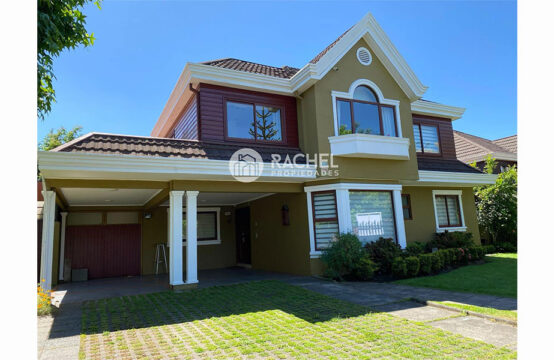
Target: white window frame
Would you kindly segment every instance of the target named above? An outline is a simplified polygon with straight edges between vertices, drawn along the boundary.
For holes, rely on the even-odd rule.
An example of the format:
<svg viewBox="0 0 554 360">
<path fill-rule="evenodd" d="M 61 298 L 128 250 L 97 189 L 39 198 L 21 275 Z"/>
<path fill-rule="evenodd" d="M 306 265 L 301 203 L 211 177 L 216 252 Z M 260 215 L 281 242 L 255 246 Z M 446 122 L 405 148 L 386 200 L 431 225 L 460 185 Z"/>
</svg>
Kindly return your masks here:
<svg viewBox="0 0 554 360">
<path fill-rule="evenodd" d="M 220 218 L 220 207 L 197 207 L 197 213 L 208 212 L 216 212 L 216 221 L 217 235 L 217 239 L 213 240 L 197 240 L 197 246 L 208 245 L 217 245 L 221 244 Z M 186 219 L 186 207 L 183 207 L 183 219 Z M 187 246 L 187 241 L 182 241 L 183 246 Z M 185 232 L 182 233 L 185 234 Z"/>
<path fill-rule="evenodd" d="M 339 233 L 352 232 L 352 223 L 350 211 L 350 206 L 349 191 L 354 190 L 372 190 L 376 191 L 381 190 L 391 191 L 393 199 L 393 207 L 395 219 L 397 241 L 403 250 L 406 246 L 406 237 L 401 198 L 402 190 L 402 185 L 394 184 L 372 184 L 350 183 L 338 183 L 333 184 L 310 186 L 303 188 L 307 195 L 308 220 L 310 243 L 310 258 L 319 258 L 323 252 L 316 250 L 315 241 L 314 224 L 312 204 L 312 193 L 323 191 L 336 191 L 337 211 L 337 215 L 339 226 Z"/>
<path fill-rule="evenodd" d="M 463 207 L 462 198 L 462 190 L 433 190 L 432 193 L 434 209 L 436 229 L 436 232 L 453 231 L 466 231 L 467 227 L 465 223 Z M 460 212 L 461 222 L 462 226 L 452 227 L 440 227 L 439 224 L 437 208 L 436 199 L 436 195 L 458 195 L 458 203 L 460 208 Z"/>
<path fill-rule="evenodd" d="M 348 92 L 331 91 L 335 136 L 339 136 L 339 130 L 337 108 L 337 98 L 353 99 L 355 90 L 358 86 L 363 85 L 370 87 L 374 91 L 378 98 L 379 103 L 393 106 L 395 110 L 396 120 L 397 137 L 402 139 L 402 131 L 400 113 L 400 101 L 392 99 L 385 98 L 382 92 L 377 85 L 373 82 L 367 79 L 357 79 L 351 84 Z"/>
</svg>

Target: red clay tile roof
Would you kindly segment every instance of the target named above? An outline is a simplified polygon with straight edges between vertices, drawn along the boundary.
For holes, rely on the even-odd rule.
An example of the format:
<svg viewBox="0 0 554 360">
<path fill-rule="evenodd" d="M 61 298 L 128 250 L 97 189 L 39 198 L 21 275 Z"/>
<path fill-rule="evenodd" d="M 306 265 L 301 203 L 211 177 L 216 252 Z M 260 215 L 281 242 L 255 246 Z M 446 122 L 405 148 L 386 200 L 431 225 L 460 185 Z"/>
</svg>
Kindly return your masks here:
<svg viewBox="0 0 554 360">
<path fill-rule="evenodd" d="M 433 171 L 454 172 L 477 173 L 482 173 L 481 171 L 470 166 L 458 160 L 454 159 L 449 160 L 447 159 L 420 158 L 418 159 L 418 169 L 421 170 Z"/>
<path fill-rule="evenodd" d="M 280 68 L 246 61 L 232 58 L 225 58 L 223 59 L 202 62 L 201 64 L 223 68 L 260 74 L 287 79 L 295 75 L 300 69 L 288 66 L 284 66 Z"/>
<path fill-rule="evenodd" d="M 492 153 L 501 154 L 508 154 L 510 153 L 517 154 L 517 135 L 514 135 L 515 139 L 503 138 L 498 140 L 503 140 L 506 139 L 507 147 L 503 147 L 495 141 L 493 141 L 480 137 L 458 131 L 454 131 L 454 136 L 457 158 L 465 162 L 471 162 Z M 511 151 L 508 146 L 516 147 L 516 151 Z"/>
<path fill-rule="evenodd" d="M 347 30 L 341 35 L 333 42 L 329 45 L 322 51 L 311 60 L 310 63 L 315 64 L 330 50 L 337 44 L 339 40 L 347 34 L 352 28 L 351 26 L 348 30 Z"/>
<path fill-rule="evenodd" d="M 148 137 L 121 135 L 94 133 L 90 133 L 69 143 L 60 146 L 52 150 L 58 152 L 72 152 L 127 155 L 158 157 L 185 158 L 191 158 L 221 160 L 229 160 L 235 151 L 245 147 L 253 149 L 259 152 L 265 162 L 272 162 L 271 154 L 280 154 L 283 161 L 288 154 L 291 159 L 297 154 L 301 153 L 300 149 L 271 146 L 246 145 L 210 142 L 195 141 L 179 139 Z"/>
<path fill-rule="evenodd" d="M 508 151 L 517 154 L 517 135 L 513 135 L 504 138 L 496 139 L 498 140 L 493 140 L 493 143 L 502 147 Z"/>
</svg>

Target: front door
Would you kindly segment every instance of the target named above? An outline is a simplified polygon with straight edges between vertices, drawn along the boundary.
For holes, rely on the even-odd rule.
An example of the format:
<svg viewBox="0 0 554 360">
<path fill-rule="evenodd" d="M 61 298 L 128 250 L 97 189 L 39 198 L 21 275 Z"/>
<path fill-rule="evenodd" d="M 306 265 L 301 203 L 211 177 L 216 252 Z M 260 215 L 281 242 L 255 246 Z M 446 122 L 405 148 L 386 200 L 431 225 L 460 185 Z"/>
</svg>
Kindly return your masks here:
<svg viewBox="0 0 554 360">
<path fill-rule="evenodd" d="M 236 222 L 235 226 L 236 228 L 237 250 L 237 263 L 244 264 L 251 264 L 251 252 L 250 229 L 250 209 L 251 208 L 247 207 L 236 209 Z"/>
</svg>

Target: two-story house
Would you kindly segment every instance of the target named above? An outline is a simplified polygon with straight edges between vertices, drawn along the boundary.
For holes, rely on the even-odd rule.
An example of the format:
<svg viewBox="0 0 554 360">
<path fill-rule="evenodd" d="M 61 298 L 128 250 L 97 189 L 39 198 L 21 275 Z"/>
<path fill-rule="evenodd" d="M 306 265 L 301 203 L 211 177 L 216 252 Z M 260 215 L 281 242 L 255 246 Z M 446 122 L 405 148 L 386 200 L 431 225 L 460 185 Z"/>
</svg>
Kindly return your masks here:
<svg viewBox="0 0 554 360">
<path fill-rule="evenodd" d="M 235 59 L 224 59 L 198 63 L 187 63 L 149 137 L 90 133 L 48 152 L 38 152 L 39 167 L 44 179 L 44 195 L 41 273 L 48 285 L 70 278 L 70 269 L 87 269 L 89 278 L 155 273 L 161 243 L 169 246 L 169 282 L 174 288 L 198 283 L 198 270 L 244 265 L 257 269 L 307 275 L 322 272 L 321 252 L 339 232 L 355 232 L 363 243 L 383 237 L 393 239 L 403 248 L 409 242 L 430 240 L 436 231 L 470 231 L 478 243 L 480 237 L 471 187 L 494 182 L 495 176 L 483 174 L 456 159 L 452 122 L 462 116 L 464 109 L 421 99 L 427 88 L 421 83 L 370 13 L 301 68 L 268 66 Z M 257 151 L 264 166 L 254 182 L 237 181 L 229 167 L 232 155 L 243 147 Z M 296 171 L 289 159 L 295 159 L 308 171 Z"/>
</svg>

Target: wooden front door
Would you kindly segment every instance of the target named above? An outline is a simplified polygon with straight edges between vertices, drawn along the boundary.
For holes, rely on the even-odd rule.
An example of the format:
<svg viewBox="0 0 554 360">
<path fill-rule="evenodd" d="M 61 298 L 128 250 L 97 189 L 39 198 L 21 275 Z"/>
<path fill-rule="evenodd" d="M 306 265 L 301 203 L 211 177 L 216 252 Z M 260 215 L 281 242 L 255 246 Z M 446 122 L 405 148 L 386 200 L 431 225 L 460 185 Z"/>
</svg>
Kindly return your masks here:
<svg viewBox="0 0 554 360">
<path fill-rule="evenodd" d="M 247 207 L 236 209 L 236 217 L 235 215 L 236 223 L 235 225 L 236 229 L 237 253 L 237 263 L 246 264 L 251 264 L 251 248 L 250 225 L 250 209 L 251 208 Z"/>
</svg>

